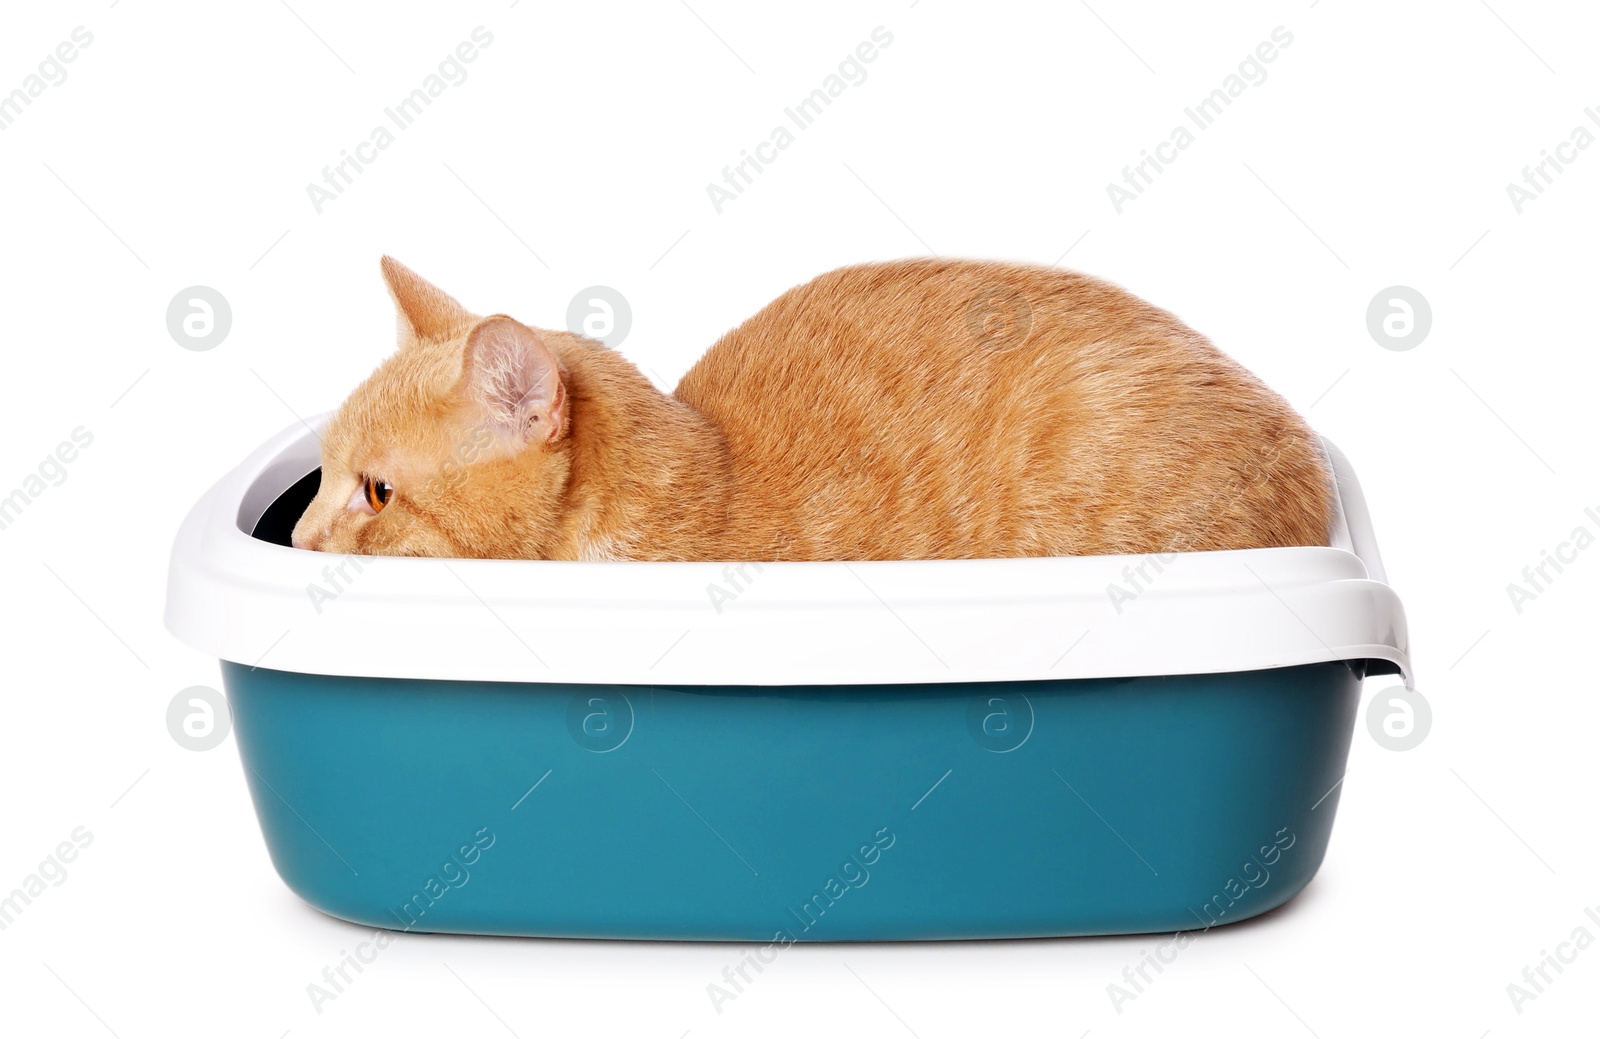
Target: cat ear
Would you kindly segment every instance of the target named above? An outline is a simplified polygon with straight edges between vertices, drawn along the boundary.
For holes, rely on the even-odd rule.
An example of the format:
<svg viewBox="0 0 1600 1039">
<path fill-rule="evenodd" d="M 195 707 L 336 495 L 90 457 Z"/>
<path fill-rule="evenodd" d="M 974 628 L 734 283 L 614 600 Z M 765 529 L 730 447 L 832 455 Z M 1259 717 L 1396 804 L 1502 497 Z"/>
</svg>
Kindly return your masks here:
<svg viewBox="0 0 1600 1039">
<path fill-rule="evenodd" d="M 449 339 L 468 325 L 474 318 L 456 300 L 389 256 L 383 256 L 379 265 L 397 309 L 398 338 L 402 348 L 414 345 L 417 341 Z"/>
<path fill-rule="evenodd" d="M 496 431 L 517 444 L 553 442 L 566 434 L 568 423 L 566 395 L 557 359 L 537 332 L 506 316 L 497 314 L 478 323 L 467 336 L 462 379 L 465 398 L 478 408 Z"/>
</svg>

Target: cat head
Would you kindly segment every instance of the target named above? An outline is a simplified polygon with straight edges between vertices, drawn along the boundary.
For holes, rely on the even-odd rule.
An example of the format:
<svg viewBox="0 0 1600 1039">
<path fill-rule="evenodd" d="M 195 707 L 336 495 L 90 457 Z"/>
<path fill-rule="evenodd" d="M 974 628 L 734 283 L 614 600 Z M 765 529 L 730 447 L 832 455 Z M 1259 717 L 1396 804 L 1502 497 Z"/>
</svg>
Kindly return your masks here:
<svg viewBox="0 0 1600 1039">
<path fill-rule="evenodd" d="M 568 376 L 556 348 L 578 337 L 534 329 L 503 315 L 480 318 L 466 311 L 457 301 L 388 256 L 380 265 L 397 310 L 399 348 L 342 405 L 322 433 L 321 482 L 316 496 L 293 529 L 294 547 L 348 554 L 518 558 L 544 555 L 540 534 L 554 527 L 571 464 L 571 398 Z"/>
</svg>

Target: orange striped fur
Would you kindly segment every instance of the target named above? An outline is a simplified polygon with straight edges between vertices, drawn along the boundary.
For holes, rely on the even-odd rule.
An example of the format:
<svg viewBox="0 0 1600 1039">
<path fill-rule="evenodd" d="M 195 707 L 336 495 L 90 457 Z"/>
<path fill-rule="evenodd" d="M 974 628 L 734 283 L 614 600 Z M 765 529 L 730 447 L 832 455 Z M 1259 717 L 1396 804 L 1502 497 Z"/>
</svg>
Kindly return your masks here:
<svg viewBox="0 0 1600 1039">
<path fill-rule="evenodd" d="M 483 318 L 387 257 L 382 268 L 399 312 L 400 347 L 343 405 L 324 434 L 323 484 L 293 533 L 296 546 L 345 553 L 506 558 L 788 560 L 998 557 L 1177 551 L 1327 543 L 1332 505 L 1331 474 L 1316 437 L 1285 401 L 1175 317 L 1103 281 L 1058 269 L 993 262 L 923 259 L 845 267 L 789 291 L 717 342 L 667 396 L 618 353 L 566 331 L 536 329 L 504 316 Z M 361 506 L 363 480 L 370 477 L 394 488 L 380 511 Z"/>
</svg>

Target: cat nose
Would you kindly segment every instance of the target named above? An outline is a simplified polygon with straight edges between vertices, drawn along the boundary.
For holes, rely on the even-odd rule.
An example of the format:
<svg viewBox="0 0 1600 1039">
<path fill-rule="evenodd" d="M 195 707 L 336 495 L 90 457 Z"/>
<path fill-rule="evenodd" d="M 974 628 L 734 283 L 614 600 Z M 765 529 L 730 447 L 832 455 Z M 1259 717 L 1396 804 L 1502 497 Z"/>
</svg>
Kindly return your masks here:
<svg viewBox="0 0 1600 1039">
<path fill-rule="evenodd" d="M 303 534 L 297 529 L 291 533 L 291 544 L 293 548 L 316 551 L 329 535 L 328 531 L 319 531 L 308 534 Z"/>
</svg>

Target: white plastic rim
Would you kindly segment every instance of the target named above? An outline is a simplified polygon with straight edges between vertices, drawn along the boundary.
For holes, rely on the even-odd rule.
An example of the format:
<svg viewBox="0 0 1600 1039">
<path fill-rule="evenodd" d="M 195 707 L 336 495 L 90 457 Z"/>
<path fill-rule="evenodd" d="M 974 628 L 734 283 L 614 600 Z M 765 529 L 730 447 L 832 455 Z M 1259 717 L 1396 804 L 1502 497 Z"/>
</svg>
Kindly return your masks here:
<svg viewBox="0 0 1600 1039">
<path fill-rule="evenodd" d="M 1341 499 L 1331 546 L 1146 555 L 921 561 L 737 563 L 707 562 L 578 562 L 341 556 L 271 545 L 248 534 L 270 503 L 319 464 L 317 434 L 298 423 L 271 439 L 200 498 L 178 532 L 172 553 L 165 620 L 182 642 L 225 661 L 283 671 L 355 677 L 638 685 L 751 686 L 933 683 L 1136 677 L 1249 671 L 1330 661 L 1369 661 L 1413 684 L 1403 606 L 1385 580 L 1360 488 L 1346 458 L 1328 443 Z"/>
</svg>

